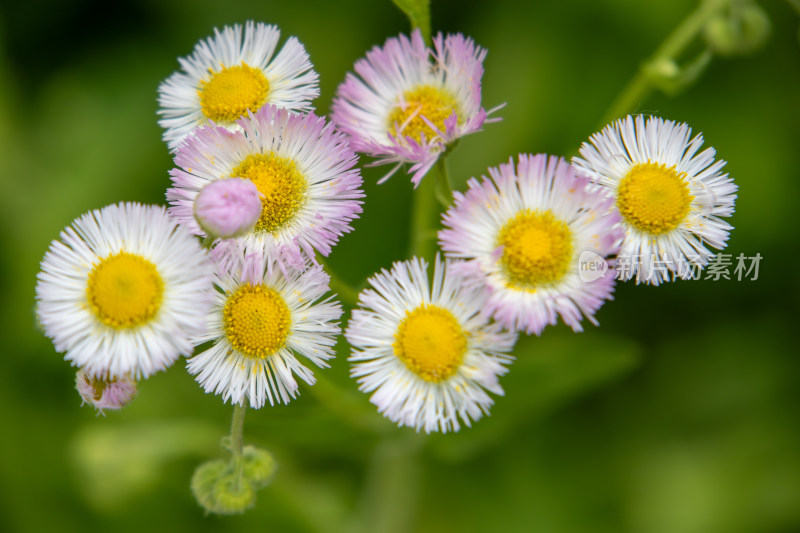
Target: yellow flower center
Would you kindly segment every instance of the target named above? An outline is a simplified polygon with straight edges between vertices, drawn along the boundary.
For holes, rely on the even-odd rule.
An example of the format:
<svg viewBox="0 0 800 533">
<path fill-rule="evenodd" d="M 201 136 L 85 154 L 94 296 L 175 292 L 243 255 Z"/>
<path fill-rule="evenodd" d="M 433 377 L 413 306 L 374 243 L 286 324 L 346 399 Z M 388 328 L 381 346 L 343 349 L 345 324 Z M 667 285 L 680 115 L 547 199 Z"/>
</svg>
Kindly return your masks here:
<svg viewBox="0 0 800 533">
<path fill-rule="evenodd" d="M 207 81 L 201 81 L 198 91 L 202 110 L 206 117 L 216 122 L 233 122 L 249 110 L 255 112 L 266 102 L 270 86 L 268 81 L 261 70 L 253 68 L 243 62 L 240 66 L 224 67 L 216 73 L 209 69 L 212 75 L 211 79 Z"/>
<path fill-rule="evenodd" d="M 423 133 L 428 141 L 439 135 L 421 118 L 425 117 L 441 131 L 445 131 L 444 122 L 454 111 L 460 115 L 455 97 L 443 89 L 427 85 L 422 85 L 404 92 L 389 114 L 388 121 L 389 132 L 394 133 L 396 123 L 403 135 L 410 137 L 420 143 Z"/>
<path fill-rule="evenodd" d="M 497 245 L 504 247 L 500 261 L 507 278 L 509 287 L 520 289 L 533 290 L 539 286 L 557 282 L 570 269 L 573 252 L 572 234 L 567 224 L 555 217 L 551 211 L 532 211 L 527 209 L 520 212 L 503 226 L 498 234 Z"/>
<path fill-rule="evenodd" d="M 396 333 L 393 345 L 394 353 L 413 372 L 426 381 L 437 383 L 446 380 L 454 375 L 461 364 L 467 347 L 467 336 L 455 318 L 448 310 L 432 305 L 424 305 L 407 312 Z"/>
<path fill-rule="evenodd" d="M 228 297 L 223 310 L 223 317 L 225 334 L 233 348 L 249 357 L 263 359 L 272 355 L 285 345 L 291 326 L 291 316 L 290 311 L 283 297 L 273 289 L 262 285 L 252 285 L 248 283 L 240 287 Z"/>
<path fill-rule="evenodd" d="M 291 221 L 305 203 L 308 184 L 304 176 L 297 168 L 293 160 L 269 153 L 250 155 L 232 171 L 232 177 L 239 177 L 251 180 L 262 195 L 262 213 L 254 229 L 260 231 L 273 233 L 278 231 Z"/>
<path fill-rule="evenodd" d="M 641 231 L 656 235 L 664 234 L 676 228 L 687 217 L 693 197 L 685 180 L 686 173 L 678 173 L 674 167 L 649 162 L 635 165 L 619 183 L 617 205 L 621 214 L 630 225 Z"/>
<path fill-rule="evenodd" d="M 90 309 L 104 324 L 116 329 L 132 328 L 147 322 L 156 315 L 161 305 L 163 293 L 163 282 L 155 266 L 149 261 L 139 256 L 125 252 L 121 252 L 102 259 L 94 268 L 88 277 L 87 298 Z"/>
</svg>

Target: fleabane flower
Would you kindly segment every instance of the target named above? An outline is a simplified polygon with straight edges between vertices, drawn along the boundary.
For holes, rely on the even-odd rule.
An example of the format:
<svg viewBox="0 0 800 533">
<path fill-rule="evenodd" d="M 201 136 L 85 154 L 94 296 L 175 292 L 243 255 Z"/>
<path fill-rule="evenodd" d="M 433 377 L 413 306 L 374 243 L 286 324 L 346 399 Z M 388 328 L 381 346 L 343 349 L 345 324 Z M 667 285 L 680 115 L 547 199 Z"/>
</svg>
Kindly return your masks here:
<svg viewBox="0 0 800 533">
<path fill-rule="evenodd" d="M 619 278 L 625 280 L 635 277 L 636 281 L 655 285 L 679 277 L 686 279 L 693 277 L 703 268 L 714 254 L 706 245 L 719 249 L 724 248 L 732 226 L 720 218 L 732 216 L 737 188 L 728 174 L 722 172 L 725 160 L 714 161 L 715 151 L 712 147 L 699 152 L 703 142 L 702 134 L 691 138 L 691 128 L 686 124 L 638 115 L 618 120 L 592 136 L 580 149 L 580 157 L 573 158 L 573 164 L 614 196 L 616 205 L 623 218 L 625 235 L 617 267 Z"/>
<path fill-rule="evenodd" d="M 432 282 L 428 279 L 428 264 L 419 258 L 395 263 L 390 271 L 383 270 L 368 280 L 371 286 L 359 295 L 359 308 L 353 311 L 345 335 L 351 346 L 351 375 L 358 380 L 360 390 L 371 394 L 370 400 L 386 418 L 400 425 L 426 431 L 458 431 L 463 423 L 468 426 L 488 412 L 494 401 L 489 393 L 504 394 L 498 380 L 514 357 L 508 354 L 516 341 L 516 335 L 503 330 L 481 313 L 484 301 L 479 292 L 465 288 L 460 279 L 452 274 L 452 264 L 436 257 Z"/>
<path fill-rule="evenodd" d="M 564 159 L 553 156 L 520 154 L 516 166 L 513 160 L 496 168 L 488 168 L 489 177 L 469 179 L 466 193 L 454 192 L 455 203 L 443 216 L 443 228 L 439 233 L 439 243 L 448 256 L 465 260 L 455 267 L 472 284 L 484 287 L 488 293 L 486 308 L 497 321 L 510 329 L 540 334 L 545 326 L 556 324 L 558 316 L 575 331 L 582 331 L 582 318 L 597 324 L 594 314 L 604 302 L 612 297 L 614 276 L 607 263 L 618 251 L 622 234 L 611 196 L 584 177 L 579 177 Z"/>
<path fill-rule="evenodd" d="M 224 239 L 236 237 L 247 233 L 253 228 L 260 218 L 262 211 L 261 194 L 253 182 L 242 178 L 231 178 L 213 181 L 200 190 L 194 202 L 194 215 L 199 226 L 211 237 Z"/>
<path fill-rule="evenodd" d="M 261 195 L 261 214 L 254 227 L 244 235 L 218 243 L 213 253 L 225 264 L 242 254 L 262 253 L 281 258 L 281 263 L 301 266 L 309 257 L 314 262 L 315 250 L 326 256 L 342 234 L 351 230 L 350 222 L 361 212 L 362 180 L 359 169 L 353 168 L 358 158 L 351 150 L 344 135 L 334 130 L 332 124 L 313 114 L 297 115 L 267 104 L 258 112 L 238 120 L 241 131 L 231 132 L 224 128 L 211 126 L 201 128 L 183 144 L 175 158 L 176 168 L 170 172 L 173 185 L 167 192 L 171 215 L 197 235 L 206 236 L 194 218 L 195 206 L 199 192 L 214 181 L 239 178 L 252 181 Z"/>
<path fill-rule="evenodd" d="M 443 36 L 439 34 L 433 40 L 433 49 L 426 47 L 418 29 L 409 37 L 402 35 L 388 39 L 382 48 L 376 46 L 354 65 L 355 74 L 348 73 L 345 80 L 339 87 L 332 105 L 332 119 L 340 130 L 348 134 L 355 150 L 376 158 L 375 164 L 397 164 L 383 180 L 387 179 L 404 163 L 412 164 L 409 169 L 415 187 L 444 151 L 458 138 L 479 130 L 487 118 L 487 113 L 481 106 L 481 81 L 486 50 L 477 46 L 471 39 L 459 34 Z"/>
<path fill-rule="evenodd" d="M 163 207 L 124 203 L 89 212 L 75 220 L 51 244 L 42 261 L 36 287 L 37 315 L 46 335 L 53 340 L 56 350 L 65 352 L 65 358 L 82 369 L 88 376 L 106 379 L 125 377 L 141 379 L 169 366 L 182 354 L 190 354 L 193 348 L 190 338 L 203 330 L 205 316 L 211 304 L 213 266 L 206 252 L 192 235 L 170 218 Z"/>
<path fill-rule="evenodd" d="M 107 379 L 92 377 L 81 369 L 76 374 L 76 388 L 84 404 L 90 404 L 96 409 L 98 414 L 105 414 L 104 410 L 118 410 L 124 407 L 134 399 L 137 393 L 136 381 L 126 376 L 116 377 Z"/>
<path fill-rule="evenodd" d="M 249 21 L 244 25 L 225 26 L 221 31 L 214 29 L 214 36 L 198 42 L 190 56 L 178 59 L 182 70 L 174 73 L 159 86 L 158 93 L 160 124 L 164 129 L 164 139 L 172 152 L 194 129 L 209 122 L 231 128 L 236 126 L 235 121 L 249 112 L 255 112 L 267 103 L 296 112 L 304 112 L 312 110 L 311 101 L 319 95 L 318 76 L 303 45 L 294 37 L 289 37 L 280 51 L 275 54 L 281 31 L 275 26 Z"/>
<path fill-rule="evenodd" d="M 212 344 L 188 360 L 187 367 L 206 392 L 221 395 L 225 402 L 259 408 L 267 403 L 287 403 L 298 395 L 297 377 L 310 385 L 315 383 L 313 372 L 299 361 L 299 356 L 319 367 L 328 367 L 327 361 L 335 356 L 334 347 L 340 330 L 337 323 L 342 311 L 339 303 L 323 297 L 328 290 L 329 277 L 320 266 L 305 265 L 306 269 L 278 268 L 273 258 L 259 253 L 240 259 L 235 268 L 228 270 L 219 269 L 215 279 L 217 290 L 214 305 L 206 317 L 207 333 L 194 339 L 195 345 Z"/>
</svg>

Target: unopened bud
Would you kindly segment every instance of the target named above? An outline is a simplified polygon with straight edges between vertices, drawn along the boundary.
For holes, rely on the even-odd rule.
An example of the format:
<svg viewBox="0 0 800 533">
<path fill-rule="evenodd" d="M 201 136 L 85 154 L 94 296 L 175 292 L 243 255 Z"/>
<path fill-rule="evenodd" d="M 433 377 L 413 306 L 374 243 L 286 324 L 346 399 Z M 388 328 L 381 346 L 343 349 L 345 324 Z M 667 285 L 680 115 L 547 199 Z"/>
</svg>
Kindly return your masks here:
<svg viewBox="0 0 800 533">
<path fill-rule="evenodd" d="M 84 403 L 90 404 L 96 408 L 99 414 L 103 414 L 103 410 L 118 410 L 125 406 L 133 400 L 137 393 L 136 382 L 128 377 L 102 378 L 93 377 L 80 368 L 76 375 L 76 387 Z"/>
<path fill-rule="evenodd" d="M 224 239 L 236 237 L 244 234 L 254 227 L 262 212 L 261 195 L 253 182 L 249 180 L 240 178 L 229 178 L 212 182 L 203 188 L 196 197 L 194 204 L 194 212 L 195 218 L 203 230 L 211 237 Z"/>
<path fill-rule="evenodd" d="M 757 50 L 766 42 L 771 30 L 771 22 L 764 10 L 754 2 L 749 1 L 733 3 L 728 12 L 719 14 L 711 19 L 704 28 L 704 35 L 706 40 L 715 53 L 728 56 L 749 54 Z"/>
<path fill-rule="evenodd" d="M 265 450 L 248 445 L 243 448 L 243 477 L 247 478 L 255 488 L 262 488 L 269 484 L 277 468 L 277 464 L 273 456 Z"/>
</svg>

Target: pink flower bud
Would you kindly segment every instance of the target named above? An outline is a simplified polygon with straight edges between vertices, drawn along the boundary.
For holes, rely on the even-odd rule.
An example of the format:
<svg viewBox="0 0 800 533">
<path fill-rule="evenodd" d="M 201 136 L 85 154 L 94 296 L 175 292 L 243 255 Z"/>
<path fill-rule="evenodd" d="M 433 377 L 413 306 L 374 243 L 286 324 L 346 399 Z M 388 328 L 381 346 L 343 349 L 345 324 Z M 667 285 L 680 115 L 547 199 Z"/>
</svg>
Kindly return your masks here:
<svg viewBox="0 0 800 533">
<path fill-rule="evenodd" d="M 261 195 L 253 182 L 249 180 L 240 178 L 230 178 L 211 182 L 198 193 L 194 203 L 194 215 L 199 225 L 209 236 L 224 239 L 236 237 L 245 234 L 256 224 L 262 212 Z"/>
<path fill-rule="evenodd" d="M 118 410 L 130 403 L 137 394 L 136 382 L 127 377 L 105 379 L 92 376 L 81 369 L 76 373 L 76 387 L 84 403 L 90 404 L 96 408 L 99 413 L 103 414 L 103 410 Z"/>
</svg>

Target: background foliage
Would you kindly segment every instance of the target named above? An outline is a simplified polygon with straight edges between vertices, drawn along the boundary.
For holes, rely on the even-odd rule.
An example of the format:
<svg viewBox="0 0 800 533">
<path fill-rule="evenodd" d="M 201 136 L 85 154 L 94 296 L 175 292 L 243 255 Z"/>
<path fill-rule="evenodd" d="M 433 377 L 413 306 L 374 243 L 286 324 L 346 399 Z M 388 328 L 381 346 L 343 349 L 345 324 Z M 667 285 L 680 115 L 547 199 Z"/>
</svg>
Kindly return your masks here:
<svg viewBox="0 0 800 533">
<path fill-rule="evenodd" d="M 219 454 L 218 438 L 227 432 L 231 408 L 203 392 L 179 364 L 141 384 L 139 398 L 126 410 L 97 419 L 73 391 L 73 372 L 33 324 L 33 291 L 39 260 L 63 226 L 87 210 L 122 201 L 162 203 L 172 163 L 155 120 L 157 86 L 213 27 L 253 19 L 275 24 L 304 43 L 321 78 L 320 114 L 328 111 L 336 86 L 365 50 L 408 28 L 406 20 L 391 2 L 359 0 L 287 2 L 33 0 L 0 7 L 0 95 L 2 300 L 0 320 L 7 340 L 0 377 L 0 531 L 321 531 L 484 531 L 701 533 L 800 532 L 800 365 L 796 356 L 798 291 L 796 220 L 800 158 L 800 53 L 797 15 L 786 2 L 764 2 L 774 26 L 771 40 L 753 57 L 715 60 L 697 84 L 678 96 L 651 95 L 637 110 L 688 123 L 717 149 L 740 188 L 728 253 L 764 256 L 758 281 L 679 282 L 660 287 L 622 285 L 598 316 L 603 326 L 577 335 L 562 327 L 548 328 L 541 338 L 524 338 L 491 417 L 456 435 L 421 437 L 381 419 L 347 376 L 345 345 L 320 385 L 305 389 L 292 405 L 248 412 L 244 439 L 274 451 L 281 469 L 254 509 L 236 518 L 203 517 L 187 486 L 195 465 Z M 507 102 L 503 121 L 463 140 L 449 161 L 455 186 L 520 152 L 574 154 L 581 142 L 601 127 L 605 110 L 640 64 L 696 4 L 694 0 L 529 2 L 433 0 L 433 30 L 464 32 L 489 49 L 484 80 L 484 106 Z M 334 269 L 354 284 L 405 255 L 411 185 L 400 173 L 378 188 L 383 169 L 366 169 L 366 212 L 330 258 Z M 348 392 L 344 399 L 331 393 L 335 386 Z"/>
</svg>

